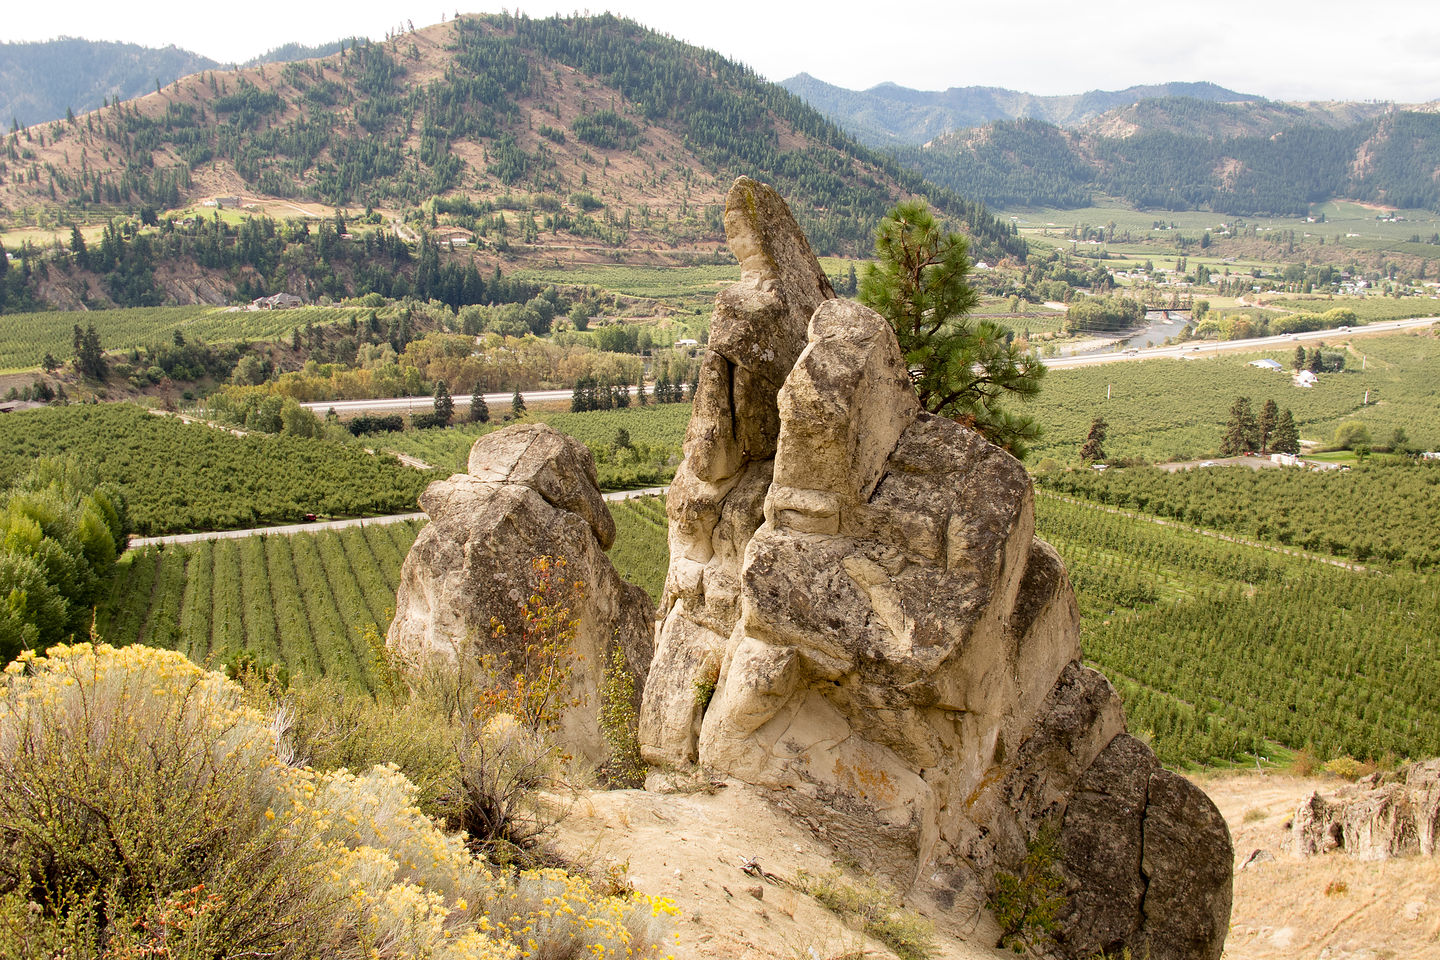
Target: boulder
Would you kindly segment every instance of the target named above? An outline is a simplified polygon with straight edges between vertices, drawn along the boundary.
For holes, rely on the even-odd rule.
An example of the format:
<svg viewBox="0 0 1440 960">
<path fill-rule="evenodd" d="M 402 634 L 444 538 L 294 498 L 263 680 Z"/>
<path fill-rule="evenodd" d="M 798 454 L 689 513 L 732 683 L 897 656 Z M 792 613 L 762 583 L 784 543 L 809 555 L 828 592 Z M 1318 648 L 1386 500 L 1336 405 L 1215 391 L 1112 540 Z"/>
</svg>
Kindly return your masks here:
<svg viewBox="0 0 1440 960">
<path fill-rule="evenodd" d="M 416 669 L 437 662 L 453 665 L 489 654 L 502 659 L 511 655 L 505 641 L 493 639 L 492 618 L 505 624 L 508 637 L 520 637 L 520 607 L 533 590 L 532 560 L 546 556 L 565 560 L 564 578 L 583 583 L 583 598 L 570 613 L 579 620 L 574 645 L 578 661 L 568 694 L 580 704 L 564 713 L 558 738 L 565 749 L 597 765 L 609 757 L 598 721 L 603 670 L 618 643 L 636 677 L 637 702 L 650 665 L 654 624 L 653 607 L 644 590 L 620 579 L 604 551 L 614 538 L 614 523 L 597 488 L 594 462 L 585 446 L 541 423 L 508 427 L 478 439 L 471 450 L 467 473 L 431 483 L 419 500 L 430 519 L 404 561 L 387 644 L 400 661 Z"/>
<path fill-rule="evenodd" d="M 1361 860 L 1378 860 L 1407 855 L 1434 855 L 1440 828 L 1440 759 L 1407 765 L 1396 772 L 1371 775 L 1327 798 L 1315 792 L 1301 804 L 1291 822 L 1291 848 L 1296 855 L 1302 857 L 1342 850 Z"/>
<path fill-rule="evenodd" d="M 1223 820 L 1199 788 L 1163 770 L 1144 744 L 1124 735 L 1123 711 L 1107 680 L 1080 664 L 1079 615 L 1067 576 L 1056 552 L 1034 536 L 1033 489 L 1023 465 L 971 429 L 920 410 L 893 332 L 883 318 L 858 303 L 836 300 L 782 200 L 768 188 L 743 178 L 730 193 L 725 221 L 743 280 L 720 295 L 681 468 L 669 499 L 671 558 L 656 649 L 642 707 L 641 748 L 651 764 L 699 768 L 755 786 L 838 848 L 918 901 L 943 910 L 983 902 L 997 871 L 1013 868 L 1042 829 L 1056 832 L 1069 899 L 1059 945 L 1070 957 L 1126 947 L 1157 957 L 1219 957 L 1228 923 L 1232 853 Z"/>
</svg>

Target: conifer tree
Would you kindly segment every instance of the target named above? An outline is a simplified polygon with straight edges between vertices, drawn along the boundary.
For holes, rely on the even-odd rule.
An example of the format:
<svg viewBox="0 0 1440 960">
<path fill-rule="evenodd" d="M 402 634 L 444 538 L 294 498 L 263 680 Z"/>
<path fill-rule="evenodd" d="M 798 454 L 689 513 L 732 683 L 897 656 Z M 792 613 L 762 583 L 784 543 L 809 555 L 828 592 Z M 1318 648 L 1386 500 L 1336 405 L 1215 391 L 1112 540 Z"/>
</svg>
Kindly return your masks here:
<svg viewBox="0 0 1440 960">
<path fill-rule="evenodd" d="M 1087 438 L 1080 451 L 1081 459 L 1088 463 L 1100 462 L 1106 459 L 1106 455 L 1103 450 L 1108 428 L 1107 422 L 1103 418 L 1097 417 L 1092 420 Z"/>
<path fill-rule="evenodd" d="M 453 418 L 454 408 L 454 402 L 445 381 L 441 379 L 436 382 L 433 398 L 435 424 L 442 426 L 449 426 Z"/>
<path fill-rule="evenodd" d="M 522 393 L 517 382 L 513 392 L 511 402 L 513 415 L 517 417 L 522 416 L 526 409 Z"/>
<path fill-rule="evenodd" d="M 1220 450 L 1222 456 L 1237 456 L 1244 452 L 1256 450 L 1258 427 L 1248 397 L 1241 396 L 1236 398 L 1231 408 Z"/>
<path fill-rule="evenodd" d="M 876 263 L 868 266 L 860 283 L 859 300 L 885 317 L 895 331 L 921 406 L 933 413 L 970 423 L 989 439 L 1021 456 L 1040 431 L 1035 419 L 1005 408 L 1004 402 L 1036 396 L 1045 369 L 1039 361 L 1006 342 L 1003 328 L 989 321 L 970 321 L 966 315 L 976 306 L 979 297 L 966 280 L 970 267 L 965 237 L 943 232 L 930 210 L 920 201 L 905 201 L 895 207 L 882 221 L 876 233 Z"/>
<path fill-rule="evenodd" d="M 1259 449 L 1261 453 L 1267 452 L 1276 427 L 1279 411 L 1274 398 L 1266 399 L 1257 423 Z"/>
<path fill-rule="evenodd" d="M 1298 455 L 1300 451 L 1300 446 L 1297 427 L 1290 409 L 1286 408 L 1280 412 L 1275 425 L 1271 446 L 1277 452 L 1294 455 Z"/>
<path fill-rule="evenodd" d="M 486 401 L 483 395 L 478 390 L 473 395 L 469 410 L 469 421 L 473 423 L 488 423 L 490 415 Z"/>
</svg>

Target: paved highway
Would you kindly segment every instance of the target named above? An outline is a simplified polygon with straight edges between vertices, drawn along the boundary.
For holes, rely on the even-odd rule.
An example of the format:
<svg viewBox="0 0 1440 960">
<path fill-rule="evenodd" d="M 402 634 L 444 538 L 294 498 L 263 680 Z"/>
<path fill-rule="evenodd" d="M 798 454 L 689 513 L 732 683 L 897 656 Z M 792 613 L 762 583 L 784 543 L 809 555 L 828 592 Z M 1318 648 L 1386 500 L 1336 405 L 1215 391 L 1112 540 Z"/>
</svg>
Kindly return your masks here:
<svg viewBox="0 0 1440 960">
<path fill-rule="evenodd" d="M 429 396 L 413 396 L 399 398 L 306 402 L 301 405 L 323 416 L 331 407 L 341 416 L 364 413 L 391 413 L 428 412 L 433 409 L 433 398 Z M 569 401 L 573 395 L 573 389 L 557 390 L 538 390 L 522 391 L 522 397 L 526 404 L 555 401 Z M 493 408 L 497 414 L 509 411 L 514 391 L 482 394 L 487 405 Z M 470 407 L 472 401 L 472 395 L 457 394 L 452 397 L 457 409 Z"/>
<path fill-rule="evenodd" d="M 1053 369 L 1063 369 L 1154 358 L 1207 357 L 1224 352 L 1250 351 L 1283 347 L 1298 342 L 1312 342 L 1356 337 L 1424 327 L 1434 324 L 1440 317 L 1378 322 L 1344 329 L 1336 328 L 1275 336 L 1231 341 L 1187 341 L 1180 344 L 1122 352 L 1120 351 L 1043 359 L 1046 367 Z"/>
<path fill-rule="evenodd" d="M 1282 347 L 1289 344 L 1365 336 L 1425 327 L 1440 321 L 1440 317 L 1424 318 L 1379 322 L 1343 329 L 1336 328 L 1276 336 L 1230 341 L 1188 341 L 1182 344 L 1127 351 L 1106 352 L 1044 359 L 1045 366 L 1052 369 L 1064 369 L 1155 358 L 1206 357 L 1224 353 Z M 394 413 L 427 412 L 434 407 L 431 396 L 411 396 L 402 398 L 312 402 L 301 404 L 323 416 L 332 407 L 342 416 L 364 413 Z M 570 389 L 525 391 L 521 394 L 526 404 L 569 400 L 574 392 Z M 502 413 L 509 410 L 513 391 L 483 394 L 486 403 Z M 470 395 L 454 395 L 456 408 L 468 407 L 472 401 Z"/>
</svg>

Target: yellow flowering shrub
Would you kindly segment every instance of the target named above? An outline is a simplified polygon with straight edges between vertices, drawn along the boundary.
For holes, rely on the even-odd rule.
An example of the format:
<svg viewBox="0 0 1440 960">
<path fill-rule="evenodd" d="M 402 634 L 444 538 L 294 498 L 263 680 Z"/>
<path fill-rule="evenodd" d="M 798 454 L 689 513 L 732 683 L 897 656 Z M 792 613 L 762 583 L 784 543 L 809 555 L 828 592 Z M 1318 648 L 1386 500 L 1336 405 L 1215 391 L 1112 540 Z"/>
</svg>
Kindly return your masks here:
<svg viewBox="0 0 1440 960">
<path fill-rule="evenodd" d="M 276 759 L 275 726 L 242 702 L 239 687 L 174 653 L 147 648 L 79 644 L 15 661 L 0 679 L 0 832 L 12 841 L 0 854 L 0 884 L 12 891 L 0 898 L 0 956 L 139 957 L 203 958 L 235 955 L 237 946 L 262 956 L 453 960 L 657 956 L 659 936 L 674 907 L 649 897 L 604 897 L 585 880 L 556 871 L 527 871 L 511 877 L 470 854 L 460 836 L 447 835 L 417 807 L 417 789 L 394 765 L 379 765 L 362 774 L 289 766 Z"/>
</svg>

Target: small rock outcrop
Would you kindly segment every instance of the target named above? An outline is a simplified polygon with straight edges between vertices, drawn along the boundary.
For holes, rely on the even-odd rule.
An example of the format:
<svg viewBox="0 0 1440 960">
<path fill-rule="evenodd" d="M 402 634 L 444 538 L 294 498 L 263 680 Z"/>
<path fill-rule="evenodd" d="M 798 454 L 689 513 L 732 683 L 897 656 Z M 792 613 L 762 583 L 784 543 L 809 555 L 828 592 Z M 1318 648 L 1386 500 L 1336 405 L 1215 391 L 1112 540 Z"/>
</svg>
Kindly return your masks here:
<svg viewBox="0 0 1440 960">
<path fill-rule="evenodd" d="M 1315 792 L 1301 804 L 1291 823 L 1293 853 L 1303 857 L 1341 850 L 1363 861 L 1413 855 L 1435 856 L 1440 830 L 1440 759 L 1410 765 L 1397 772 L 1373 774 L 1327 798 Z"/>
<path fill-rule="evenodd" d="M 511 637 L 519 637 L 519 609 L 532 590 L 532 559 L 545 555 L 565 559 L 567 577 L 584 583 L 583 600 L 572 613 L 579 621 L 574 645 L 581 664 L 572 674 L 570 695 L 581 703 L 564 714 L 559 737 L 565 747 L 595 764 L 609 756 L 598 722 L 602 671 L 615 644 L 619 644 L 636 676 L 636 691 L 643 688 L 651 658 L 654 609 L 645 591 L 620 579 L 605 553 L 614 540 L 615 526 L 598 489 L 594 461 L 585 446 L 541 423 L 512 426 L 479 438 L 471 449 L 467 473 L 431 483 L 419 500 L 431 520 L 416 539 L 402 567 L 395 614 L 386 643 L 403 662 L 418 666 L 435 659 L 452 664 L 486 654 L 508 655 L 503 644 L 492 640 L 492 617 L 505 623 Z"/>
<path fill-rule="evenodd" d="M 1228 924 L 1232 857 L 1226 825 L 1203 791 L 1163 770 L 1145 745 L 1125 735 L 1120 701 L 1105 678 L 1079 664 L 1079 610 L 1056 551 L 1034 537 L 1033 491 L 1024 466 L 972 430 L 919 409 L 895 337 L 884 319 L 859 303 L 837 300 L 784 202 L 771 188 L 741 177 L 729 193 L 725 223 L 743 278 L 719 295 L 681 470 L 668 497 L 671 556 L 655 653 L 641 712 L 641 750 L 651 764 L 700 768 L 754 785 L 848 855 L 937 910 L 982 904 L 997 872 L 1016 864 L 1042 825 L 1057 830 L 1070 904 L 1058 945 L 1074 958 L 1127 947 L 1154 958 L 1219 958 Z"/>
</svg>

